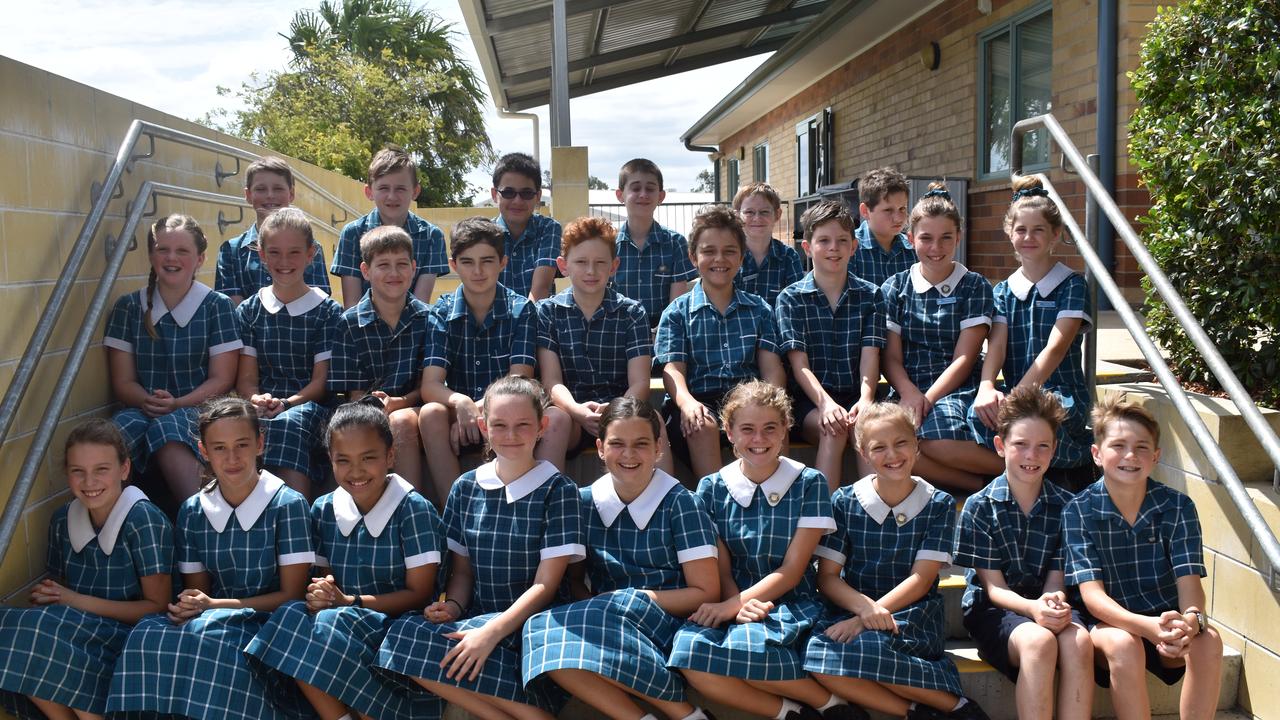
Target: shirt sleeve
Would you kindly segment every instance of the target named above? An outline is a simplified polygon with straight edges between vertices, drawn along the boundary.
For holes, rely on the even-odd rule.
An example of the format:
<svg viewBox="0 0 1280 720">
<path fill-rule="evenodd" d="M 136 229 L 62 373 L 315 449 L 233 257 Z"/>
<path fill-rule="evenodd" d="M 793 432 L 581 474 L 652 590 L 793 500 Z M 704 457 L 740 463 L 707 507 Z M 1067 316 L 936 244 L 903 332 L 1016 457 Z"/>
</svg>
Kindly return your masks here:
<svg viewBox="0 0 1280 720">
<path fill-rule="evenodd" d="M 559 222 L 548 217 L 538 239 L 538 256 L 535 261 L 534 267 L 556 267 L 556 258 L 560 253 L 562 238 L 562 228 Z"/>
<path fill-rule="evenodd" d="M 201 511 L 199 507 L 198 495 L 189 499 L 180 507 L 177 519 L 177 529 L 175 543 L 175 561 L 178 572 L 184 574 L 191 574 L 205 572 L 205 567 L 198 549 L 194 544 L 194 539 L 200 528 L 196 527 Z"/>
<path fill-rule="evenodd" d="M 124 526 L 123 538 L 127 546 L 134 569 L 139 578 L 160 574 L 168 574 L 172 572 L 174 556 L 173 537 L 173 528 L 168 519 L 159 508 L 149 502 L 143 501 L 135 504 L 129 513 Z"/>
<path fill-rule="evenodd" d="M 449 551 L 463 557 L 469 557 L 469 551 L 463 529 L 465 518 L 465 506 L 469 500 L 465 489 L 473 482 L 474 472 L 461 476 L 452 486 L 446 501 L 442 522 L 444 526 L 445 544 Z"/>
<path fill-rule="evenodd" d="M 1080 319 L 1083 323 L 1082 332 L 1092 325 L 1092 316 L 1087 283 L 1083 277 L 1077 274 L 1072 274 L 1064 283 L 1065 287 L 1059 298 L 1057 319 Z"/>
<path fill-rule="evenodd" d="M 836 525 L 830 499 L 830 492 L 826 477 L 819 471 L 813 468 L 804 468 L 797 480 L 803 493 L 801 515 L 797 522 L 797 528 L 818 528 L 829 534 L 835 531 Z"/>
<path fill-rule="evenodd" d="M 333 261 L 330 268 L 330 273 L 337 276 L 345 276 L 362 277 L 359 270 L 360 260 L 359 241 L 362 224 L 358 221 L 353 221 L 345 226 L 340 236 Z"/>
<path fill-rule="evenodd" d="M 767 303 L 761 302 L 761 307 L 757 308 L 759 333 L 757 340 L 757 349 L 775 353 L 779 353 L 779 334 L 772 310 Z"/>
<path fill-rule="evenodd" d="M 923 542 L 916 554 L 916 560 L 931 560 L 941 562 L 944 568 L 951 564 L 955 544 L 956 528 L 956 515 L 954 498 L 943 491 L 936 490 L 926 509 L 930 514 L 928 528 Z"/>
<path fill-rule="evenodd" d="M 819 557 L 831 560 L 843 566 L 847 561 L 849 553 L 847 523 L 850 507 L 854 495 L 851 485 L 840 488 L 830 497 L 831 512 L 836 519 L 834 530 L 824 535 L 815 549 L 814 554 Z"/>
<path fill-rule="evenodd" d="M 418 277 L 425 274 L 446 275 L 449 271 L 445 239 L 442 229 L 435 225 L 428 223 L 430 227 L 430 232 L 427 238 L 424 256 L 419 262 Z M 430 301 L 426 298 L 423 298 L 424 302 Z"/>
<path fill-rule="evenodd" d="M 861 347 L 885 348 L 887 340 L 886 331 L 886 307 L 883 294 L 881 290 L 872 286 L 872 292 L 868 302 L 863 304 L 862 332 Z"/>
<path fill-rule="evenodd" d="M 228 240 L 220 246 L 215 268 L 214 290 L 229 295 L 238 295 L 243 297 L 245 294 L 240 286 L 240 281 L 233 240 Z"/>
<path fill-rule="evenodd" d="M 1079 585 L 1090 581 L 1106 579 L 1100 556 L 1091 536 L 1084 513 L 1087 506 L 1083 496 L 1071 502 L 1063 509 L 1063 537 L 1062 542 L 1065 549 L 1065 581 L 1067 585 Z"/>
<path fill-rule="evenodd" d="M 316 554 L 313 543 L 312 525 L 310 519 L 310 509 L 304 497 L 295 493 L 288 493 L 287 496 L 282 495 L 276 513 L 277 564 L 281 566 L 303 564 L 310 566 L 315 562 Z M 286 493 L 283 487 L 278 493 Z"/>
<path fill-rule="evenodd" d="M 550 481 L 551 485 L 547 494 L 544 521 L 544 531 L 540 556 L 542 560 L 568 556 L 571 563 L 585 559 L 586 552 L 582 522 L 581 499 L 576 487 L 567 476 L 559 475 Z"/>
<path fill-rule="evenodd" d="M 697 276 L 697 271 L 689 257 L 687 238 L 679 233 L 671 232 L 674 255 L 670 261 L 672 283 L 691 280 Z M 666 298 L 661 298 L 664 303 Z"/>
<path fill-rule="evenodd" d="M 629 361 L 638 357 L 651 357 L 654 351 L 647 314 L 642 305 L 637 303 L 629 306 L 626 319 L 629 324 L 625 329 L 626 347 L 626 356 Z"/>
<path fill-rule="evenodd" d="M 1008 301 L 1009 293 L 1007 282 L 1001 282 L 993 291 L 993 323 L 1005 324 L 1009 324 L 1008 313 Z"/>
<path fill-rule="evenodd" d="M 210 310 L 210 334 L 208 341 L 210 358 L 217 355 L 240 350 L 243 346 L 238 326 L 230 300 L 224 295 L 218 294 Z"/>
<path fill-rule="evenodd" d="M 990 325 L 994 314 L 994 302 L 992 289 L 990 283 L 986 279 L 971 273 L 969 277 L 975 277 L 969 289 L 970 291 L 964 299 L 965 311 L 959 325 L 961 330 L 980 325 Z"/>
<path fill-rule="evenodd" d="M 986 497 L 981 495 L 973 495 L 967 499 L 960 514 L 957 528 L 954 561 L 957 566 L 986 570 L 1002 569 L 994 546 L 991 529 L 986 521 L 992 508 Z"/>
<path fill-rule="evenodd" d="M 327 299 L 322 304 L 319 311 L 316 315 L 316 325 L 313 329 L 311 349 L 314 365 L 322 362 L 331 361 L 341 313 L 341 309 L 333 299 Z"/>
<path fill-rule="evenodd" d="M 554 307 L 551 299 L 547 298 L 537 302 L 535 307 L 537 320 L 536 344 L 538 348 L 549 350 L 554 353 L 559 353 L 559 345 L 554 323 Z"/>
<path fill-rule="evenodd" d="M 104 334 L 103 346 L 133 354 L 134 350 L 134 341 L 138 336 L 138 332 L 141 321 L 141 308 L 131 301 L 130 297 L 136 297 L 137 293 L 131 293 L 117 299 L 112 309 Z"/>
<path fill-rule="evenodd" d="M 253 322 L 249 315 L 250 301 L 246 300 L 235 307 L 233 311 L 242 344 L 241 354 L 253 357 L 257 357 L 257 351 L 255 343 Z"/>
<path fill-rule="evenodd" d="M 671 531 L 673 544 L 676 549 L 677 560 L 681 563 L 718 556 L 716 533 L 709 514 L 698 497 L 687 491 L 679 491 L 673 498 Z"/>
<path fill-rule="evenodd" d="M 884 304 L 884 312 L 886 332 L 891 332 L 901 335 L 904 320 L 900 297 L 894 282 L 897 276 L 892 276 L 882 284 L 881 291 Z"/>
<path fill-rule="evenodd" d="M 671 303 L 663 312 L 657 327 L 655 343 L 655 360 L 660 363 L 681 362 L 687 363 L 689 359 L 689 341 L 684 298 L 678 298 L 676 302 Z"/>
<path fill-rule="evenodd" d="M 782 282 L 781 289 L 784 289 L 792 284 L 802 279 L 805 273 L 799 253 L 792 247 L 783 245 L 787 248 L 785 270 L 782 277 Z"/>
<path fill-rule="evenodd" d="M 331 294 L 332 290 L 326 269 L 324 250 L 323 246 L 317 243 L 315 253 L 311 262 L 304 272 L 304 280 L 308 286 L 320 288 L 327 294 Z"/>
<path fill-rule="evenodd" d="M 522 298 L 519 302 L 520 308 L 519 313 L 513 318 L 512 341 L 509 361 L 511 365 L 522 364 L 532 366 L 536 366 L 536 338 L 538 327 L 538 319 L 534 304 Z"/>
<path fill-rule="evenodd" d="M 794 350 L 807 353 L 807 338 L 804 333 L 802 294 L 789 292 L 785 288 L 777 297 L 775 302 L 774 315 L 775 322 L 780 339 L 779 353 L 784 353 Z"/>
<path fill-rule="evenodd" d="M 448 354 L 448 322 L 443 312 L 433 308 L 427 317 L 427 328 L 424 339 L 423 367 L 439 367 L 447 369 L 450 365 Z"/>
<path fill-rule="evenodd" d="M 1197 511 L 1192 500 L 1188 496 L 1178 493 L 1177 518 L 1174 524 L 1169 546 L 1171 567 L 1175 578 L 1190 575 L 1205 577 L 1207 574 L 1203 559 L 1202 536 Z"/>
<path fill-rule="evenodd" d="M 428 565 L 441 563 L 445 545 L 443 528 L 440 518 L 433 505 L 422 496 L 415 492 L 411 492 L 405 498 L 400 509 L 403 514 L 401 541 L 405 567 L 409 569 Z"/>
</svg>

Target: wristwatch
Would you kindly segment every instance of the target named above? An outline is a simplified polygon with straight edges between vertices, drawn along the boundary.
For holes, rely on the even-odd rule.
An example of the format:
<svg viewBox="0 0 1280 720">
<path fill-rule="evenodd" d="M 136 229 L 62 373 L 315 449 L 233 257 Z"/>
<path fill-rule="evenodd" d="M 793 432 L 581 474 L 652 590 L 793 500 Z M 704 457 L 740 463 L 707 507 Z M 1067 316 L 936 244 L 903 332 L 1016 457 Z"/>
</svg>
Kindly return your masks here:
<svg viewBox="0 0 1280 720">
<path fill-rule="evenodd" d="M 279 400 L 281 407 L 282 411 L 290 409 L 293 405 L 288 398 L 284 398 Z"/>
<path fill-rule="evenodd" d="M 1192 614 L 1196 616 L 1198 628 L 1197 633 L 1198 634 L 1204 633 L 1208 628 L 1208 621 L 1203 612 L 1197 609 L 1192 609 L 1187 612 L 1187 614 Z"/>
<path fill-rule="evenodd" d="M 364 608 L 363 597 L 359 594 L 352 594 L 353 600 L 351 606 L 353 607 Z"/>
</svg>

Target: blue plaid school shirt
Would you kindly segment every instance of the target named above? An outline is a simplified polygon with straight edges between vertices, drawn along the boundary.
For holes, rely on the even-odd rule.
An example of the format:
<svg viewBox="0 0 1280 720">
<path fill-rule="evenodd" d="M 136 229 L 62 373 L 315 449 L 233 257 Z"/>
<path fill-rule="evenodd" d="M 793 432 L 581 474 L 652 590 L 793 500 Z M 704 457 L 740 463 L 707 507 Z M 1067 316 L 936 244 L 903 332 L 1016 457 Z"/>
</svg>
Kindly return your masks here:
<svg viewBox="0 0 1280 720">
<path fill-rule="evenodd" d="M 743 380 L 758 378 L 760 374 L 756 359 L 757 350 L 779 353 L 778 335 L 772 312 L 768 304 L 757 296 L 737 290 L 724 315 L 708 300 L 700 282 L 692 290 L 677 298 L 663 313 L 658 327 L 655 344 L 656 361 L 660 363 L 685 362 L 689 389 L 694 394 L 724 393 Z"/>
<path fill-rule="evenodd" d="M 639 302 L 626 298 L 611 290 L 606 291 L 603 301 L 590 318 L 586 318 L 576 302 L 571 288 L 537 303 L 538 328 L 537 333 L 537 346 L 551 351 L 559 357 L 565 386 L 578 402 L 595 401 L 606 402 L 624 394 L 628 388 L 627 363 L 634 358 L 652 356 L 653 352 L 647 315 Z"/>
<path fill-rule="evenodd" d="M 886 307 L 886 330 L 901 335 L 904 367 L 911 380 L 923 393 L 951 363 L 959 336 L 964 329 L 980 325 L 990 325 L 994 310 L 991 285 L 984 277 L 956 262 L 951 276 L 934 286 L 921 275 L 919 264 L 890 278 L 881 287 Z M 958 389 L 976 386 L 982 363 L 976 362 L 969 381 Z"/>
<path fill-rule="evenodd" d="M 392 396 L 401 397 L 419 387 L 431 307 L 410 293 L 406 293 L 406 305 L 393 329 L 378 317 L 370 292 L 366 292 L 357 304 L 343 312 L 338 321 L 327 383 L 330 392 L 365 391 L 381 390 Z"/>
<path fill-rule="evenodd" d="M 879 287 L 889 278 L 910 268 L 917 260 L 917 255 L 905 233 L 896 234 L 891 249 L 888 253 L 880 247 L 869 227 L 865 219 L 853 234 L 857 245 L 851 264 L 851 271 L 861 278 Z"/>
<path fill-rule="evenodd" d="M 1092 323 L 1087 284 L 1084 278 L 1060 262 L 1037 283 L 1032 283 L 1018 270 L 995 287 L 994 294 L 994 322 L 1008 325 L 1008 336 L 1003 373 L 1005 382 L 1010 388 L 1017 384 L 1047 345 L 1054 325 L 1059 319 L 1081 319 L 1083 324 L 1059 365 L 1045 382 L 1045 388 L 1087 402 L 1089 381 L 1084 371 L 1082 348 L 1084 334 Z"/>
<path fill-rule="evenodd" d="M 743 265 L 734 280 L 735 288 L 757 295 L 772 305 L 781 291 L 801 279 L 805 274 L 799 253 L 793 248 L 773 238 L 769 244 L 765 259 L 762 264 L 757 264 L 754 254 L 749 251 L 744 253 Z"/>
<path fill-rule="evenodd" d="M 227 295 L 235 295 L 246 299 L 264 287 L 269 287 L 273 281 L 259 254 L 257 226 L 253 225 L 243 233 L 223 243 L 219 250 L 215 271 L 215 290 Z M 317 243 L 312 261 L 304 271 L 304 280 L 308 286 L 317 287 L 329 294 L 331 289 L 326 269 L 323 247 Z"/>
<path fill-rule="evenodd" d="M 1029 514 L 1023 512 L 1010 488 L 1008 478 L 1002 474 L 966 500 L 958 521 L 955 565 L 970 568 L 967 574 L 968 583 L 962 603 L 967 608 L 987 601 L 986 591 L 974 570 L 1000 570 L 1009 588 L 1027 598 L 1034 599 L 1042 594 L 1045 581 L 1050 571 L 1063 570 L 1062 533 L 1062 510 L 1073 497 L 1070 492 L 1051 482 L 1043 482 L 1040 494 Z"/>
<path fill-rule="evenodd" d="M 311 382 L 316 364 L 330 360 L 342 309 L 333 299 L 316 289 L 289 303 L 282 303 L 268 285 L 245 299 L 235 311 L 244 347 L 241 354 L 256 357 L 260 390 L 276 397 L 287 398 Z"/>
<path fill-rule="evenodd" d="M 102 528 L 94 528 L 83 506 L 74 511 L 77 500 L 53 512 L 48 529 L 47 573 L 73 591 L 115 601 L 140 599 L 143 595 L 140 578 L 157 574 L 170 574 L 173 569 L 173 527 L 162 511 L 148 500 L 140 489 L 126 487 Z"/>
<path fill-rule="evenodd" d="M 417 279 L 426 274 L 444 275 L 449 272 L 448 259 L 443 230 L 410 211 L 403 227 L 410 236 L 412 241 L 414 259 L 417 266 L 412 286 L 416 286 Z M 359 243 L 364 234 L 382 225 L 379 212 L 376 208 L 368 214 L 348 224 L 343 228 L 330 270 L 333 275 L 354 277 L 360 279 L 362 292 L 368 292 L 370 285 L 360 272 L 362 257 Z M 425 302 L 431 299 L 422 297 Z"/>
<path fill-rule="evenodd" d="M 656 222 L 651 225 L 643 249 L 637 247 L 631 237 L 628 225 L 624 222 L 617 235 L 616 244 L 620 265 L 611 282 L 611 287 L 626 297 L 639 301 L 648 314 L 651 324 L 656 324 L 669 301 L 672 283 L 692 280 L 698 275 L 689 256 L 688 244 L 683 235 L 663 227 Z"/>
<path fill-rule="evenodd" d="M 1148 478 L 1146 494 L 1133 526 L 1125 520 L 1113 502 L 1103 479 L 1082 490 L 1063 510 L 1063 541 L 1066 551 L 1066 584 L 1075 586 L 1094 580 L 1103 581 L 1105 592 L 1124 608 L 1136 614 L 1155 615 L 1179 607 L 1176 578 L 1190 575 L 1205 577 L 1201 531 L 1195 506 L 1188 496 Z"/>
<path fill-rule="evenodd" d="M 499 283 L 518 294 L 527 297 L 531 289 L 533 271 L 539 267 L 556 267 L 556 261 L 561 249 L 562 229 L 560 223 L 550 217 L 535 213 L 531 217 L 526 227 L 518 238 L 513 238 L 503 218 L 499 216 L 494 220 L 505 232 L 505 253 L 509 261 L 499 277 Z"/>
<path fill-rule="evenodd" d="M 834 311 L 811 271 L 799 281 L 787 287 L 779 294 L 775 314 L 781 344 L 780 354 L 795 350 L 806 353 L 810 367 L 826 392 L 833 395 L 858 391 L 861 380 L 859 368 L 861 348 L 870 347 L 882 349 L 885 345 L 884 302 L 879 288 L 851 274 Z"/>
<path fill-rule="evenodd" d="M 537 308 L 527 297 L 516 294 L 499 283 L 489 312 L 478 325 L 472 316 L 460 285 L 451 295 L 443 296 L 438 300 L 428 321 L 423 367 L 441 367 L 446 369 L 446 386 L 478 401 L 491 383 L 508 374 L 512 365 L 535 365 L 537 324 Z"/>
</svg>

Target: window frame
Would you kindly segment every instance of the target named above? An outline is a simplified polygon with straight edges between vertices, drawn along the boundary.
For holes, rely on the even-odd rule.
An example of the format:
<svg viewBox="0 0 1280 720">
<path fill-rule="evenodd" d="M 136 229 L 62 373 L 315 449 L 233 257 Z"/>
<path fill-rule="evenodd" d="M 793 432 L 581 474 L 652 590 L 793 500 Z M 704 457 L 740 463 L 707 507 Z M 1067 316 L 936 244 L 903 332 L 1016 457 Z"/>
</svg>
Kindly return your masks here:
<svg viewBox="0 0 1280 720">
<path fill-rule="evenodd" d="M 757 182 L 768 183 L 769 157 L 769 142 L 765 140 L 753 146 L 753 153 L 752 174 L 753 182 Z"/>
<path fill-rule="evenodd" d="M 731 200 L 740 188 L 740 160 L 735 157 L 728 159 L 727 166 L 726 179 L 727 197 Z"/>
<path fill-rule="evenodd" d="M 817 194 L 819 188 L 834 183 L 834 115 L 833 108 L 828 106 L 796 123 L 795 128 L 796 170 L 796 197 L 807 197 Z M 812 133 L 817 135 L 816 147 L 806 148 L 805 143 Z M 808 163 L 802 163 L 800 159 L 807 148 L 809 150 Z M 806 187 L 810 174 L 813 174 L 813 187 Z"/>
<path fill-rule="evenodd" d="M 1019 26 L 1048 14 L 1052 23 L 1053 0 L 1046 0 L 990 27 L 978 34 L 977 40 L 976 147 L 976 158 L 975 175 L 978 182 L 1006 179 L 1010 177 L 1011 169 L 987 171 L 986 167 L 989 157 L 986 130 L 988 122 L 987 105 L 988 75 L 987 50 L 988 44 L 997 37 L 1007 34 L 1009 39 L 1010 65 L 1010 128 L 1014 123 L 1015 109 L 1020 106 L 1020 89 L 1018 80 L 1021 74 L 1017 31 Z M 1051 156 L 1045 163 L 1026 164 L 1023 171 L 1036 172 L 1045 171 L 1052 167 Z"/>
</svg>

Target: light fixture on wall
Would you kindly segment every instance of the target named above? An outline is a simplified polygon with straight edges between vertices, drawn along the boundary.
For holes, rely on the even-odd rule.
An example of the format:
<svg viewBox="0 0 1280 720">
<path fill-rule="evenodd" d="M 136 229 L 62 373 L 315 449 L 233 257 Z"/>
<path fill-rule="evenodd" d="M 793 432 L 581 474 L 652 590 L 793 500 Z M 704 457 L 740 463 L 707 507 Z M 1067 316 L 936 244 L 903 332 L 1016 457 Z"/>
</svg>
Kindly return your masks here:
<svg viewBox="0 0 1280 720">
<path fill-rule="evenodd" d="M 737 151 L 737 157 L 740 161 L 745 159 L 745 146 L 740 146 Z"/>
<path fill-rule="evenodd" d="M 922 65 L 928 70 L 932 71 L 936 70 L 940 67 L 941 57 L 940 45 L 934 41 L 930 41 L 927 46 L 922 47 L 919 53 L 919 58 Z"/>
<path fill-rule="evenodd" d="M 980 14 L 984 15 L 989 15 L 992 11 L 992 4 L 991 0 L 977 0 L 977 9 Z"/>
</svg>

